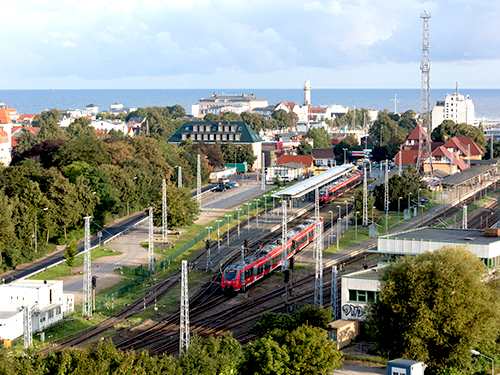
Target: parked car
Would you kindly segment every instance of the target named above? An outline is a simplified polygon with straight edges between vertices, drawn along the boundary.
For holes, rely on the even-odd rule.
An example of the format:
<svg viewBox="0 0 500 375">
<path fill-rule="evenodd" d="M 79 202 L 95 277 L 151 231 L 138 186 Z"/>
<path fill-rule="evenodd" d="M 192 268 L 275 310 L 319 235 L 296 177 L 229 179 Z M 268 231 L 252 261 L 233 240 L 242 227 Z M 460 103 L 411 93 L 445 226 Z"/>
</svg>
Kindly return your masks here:
<svg viewBox="0 0 500 375">
<path fill-rule="evenodd" d="M 238 187 L 239 185 L 238 183 L 234 182 L 230 182 L 225 184 L 226 188 L 231 189 L 235 187 Z"/>
<path fill-rule="evenodd" d="M 425 204 L 429 203 L 429 199 L 425 198 L 421 198 L 420 201 L 421 204 Z"/>
<path fill-rule="evenodd" d="M 222 192 L 226 190 L 226 186 L 224 185 L 220 185 L 218 186 L 213 190 L 215 191 Z"/>
</svg>

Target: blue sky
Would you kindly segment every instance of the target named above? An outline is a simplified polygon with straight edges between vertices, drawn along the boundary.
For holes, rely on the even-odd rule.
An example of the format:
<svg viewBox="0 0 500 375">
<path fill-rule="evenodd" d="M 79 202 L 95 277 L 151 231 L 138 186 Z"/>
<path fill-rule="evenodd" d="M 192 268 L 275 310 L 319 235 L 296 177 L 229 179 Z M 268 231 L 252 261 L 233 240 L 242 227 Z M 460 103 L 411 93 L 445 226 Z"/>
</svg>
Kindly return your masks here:
<svg viewBox="0 0 500 375">
<path fill-rule="evenodd" d="M 422 37 L 422 20 L 419 15 L 425 10 L 431 12 L 430 29 L 431 88 L 453 88 L 457 80 L 463 88 L 500 88 L 500 33 L 498 29 L 500 2 L 496 0 L 451 0 L 427 1 L 405 0 L 331 0 L 325 1 L 267 0 L 1 0 L 3 16 L 0 31 L 4 54 L 0 62 L 1 73 L 0 89 L 44 89 L 50 87 L 64 89 L 139 88 L 300 88 L 307 77 L 314 88 L 420 88 L 420 69 Z"/>
</svg>

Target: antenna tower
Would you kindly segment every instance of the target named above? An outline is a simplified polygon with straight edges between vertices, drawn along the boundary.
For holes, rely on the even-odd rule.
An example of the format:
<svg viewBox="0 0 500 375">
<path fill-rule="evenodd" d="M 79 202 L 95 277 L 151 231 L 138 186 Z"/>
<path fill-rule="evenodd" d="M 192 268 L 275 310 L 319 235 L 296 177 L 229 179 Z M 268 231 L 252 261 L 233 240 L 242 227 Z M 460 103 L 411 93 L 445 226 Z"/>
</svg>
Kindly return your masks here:
<svg viewBox="0 0 500 375">
<path fill-rule="evenodd" d="M 154 273 L 154 253 L 153 232 L 153 207 L 149 206 L 149 236 L 148 257 L 148 271 L 152 273 L 153 271 Z"/>
<path fill-rule="evenodd" d="M 92 317 L 92 287 L 91 264 L 90 235 L 90 222 L 91 216 L 86 216 L 88 217 L 84 217 L 85 223 L 84 257 L 83 284 L 83 292 L 82 317 Z"/>
<path fill-rule="evenodd" d="M 419 146 L 417 164 L 417 170 L 423 169 L 423 164 L 425 157 L 429 157 L 429 161 L 431 177 L 433 177 L 433 167 L 431 153 L 430 137 L 432 129 L 430 111 L 430 66 L 431 66 L 429 58 L 429 20 L 433 15 L 425 10 L 420 16 L 423 20 L 423 33 L 422 56 L 422 60 L 420 68 L 422 73 L 421 78 L 421 89 L 420 112 L 420 118 L 421 128 L 419 128 Z M 426 129 L 427 133 L 427 138 L 424 143 L 423 129 Z M 428 156 L 424 156 L 424 150 L 427 155 Z"/>
<path fill-rule="evenodd" d="M 397 99 L 397 94 L 395 94 L 395 98 L 391 100 L 394 104 L 394 113 L 397 113 L 397 103 L 398 103 L 401 101 Z"/>
<path fill-rule="evenodd" d="M 282 211 L 282 242 L 283 250 L 282 263 L 283 261 L 282 268 L 283 270 L 287 270 L 287 252 L 286 248 L 287 238 L 287 201 L 286 201 L 284 196 L 281 197 Z"/>
<path fill-rule="evenodd" d="M 464 229 L 468 229 L 467 210 L 467 206 L 465 205 L 464 204 L 463 209 L 462 224 L 462 228 Z"/>
<path fill-rule="evenodd" d="M 366 165 L 364 168 L 363 191 L 363 226 L 368 226 L 368 217 L 367 200 L 368 202 L 367 193 L 367 176 Z"/>
<path fill-rule="evenodd" d="M 265 191 L 265 185 L 266 181 L 265 180 L 266 176 L 265 169 L 265 154 L 263 151 L 262 156 L 262 164 L 261 162 L 262 174 L 261 189 L 264 194 Z"/>
<path fill-rule="evenodd" d="M 334 264 L 332 267 L 332 277 L 331 298 L 331 307 L 333 314 L 333 319 L 334 321 L 338 319 L 339 314 L 337 313 L 339 312 L 337 307 L 338 307 L 337 303 L 338 295 L 338 289 L 337 272 L 337 268 Z"/>
<path fill-rule="evenodd" d="M 168 241 L 168 237 L 167 210 L 166 187 L 166 179 L 163 179 L 162 182 L 162 240 L 164 244 L 169 242 Z"/>
<path fill-rule="evenodd" d="M 315 269 L 315 291 L 314 304 L 317 306 L 323 306 L 323 274 L 322 251 L 322 242 L 321 229 L 322 221 L 320 220 L 319 207 L 319 190 L 317 186 L 315 189 L 315 220 L 316 222 L 314 231 L 315 237 L 316 266 Z"/>
<path fill-rule="evenodd" d="M 189 316 L 189 306 L 188 283 L 187 260 L 182 260 L 181 271 L 181 285 L 180 326 L 180 348 L 179 353 L 182 355 L 186 354 L 189 346 L 190 337 Z"/>
</svg>

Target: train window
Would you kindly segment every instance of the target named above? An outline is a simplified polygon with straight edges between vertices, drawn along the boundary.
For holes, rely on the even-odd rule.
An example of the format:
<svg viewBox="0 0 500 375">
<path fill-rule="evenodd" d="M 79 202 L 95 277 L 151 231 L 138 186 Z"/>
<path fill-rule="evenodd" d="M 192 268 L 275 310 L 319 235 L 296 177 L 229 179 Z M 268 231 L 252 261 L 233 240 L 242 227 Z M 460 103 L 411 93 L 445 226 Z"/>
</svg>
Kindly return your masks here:
<svg viewBox="0 0 500 375">
<path fill-rule="evenodd" d="M 263 266 L 259 266 L 257 269 L 257 274 L 261 274 L 263 271 L 264 267 Z"/>
<path fill-rule="evenodd" d="M 270 267 L 270 262 L 269 261 L 264 264 L 264 269 L 267 271 Z"/>
<path fill-rule="evenodd" d="M 230 281 L 234 280 L 235 278 L 237 273 L 236 270 L 225 270 L 224 275 L 225 280 Z"/>
</svg>

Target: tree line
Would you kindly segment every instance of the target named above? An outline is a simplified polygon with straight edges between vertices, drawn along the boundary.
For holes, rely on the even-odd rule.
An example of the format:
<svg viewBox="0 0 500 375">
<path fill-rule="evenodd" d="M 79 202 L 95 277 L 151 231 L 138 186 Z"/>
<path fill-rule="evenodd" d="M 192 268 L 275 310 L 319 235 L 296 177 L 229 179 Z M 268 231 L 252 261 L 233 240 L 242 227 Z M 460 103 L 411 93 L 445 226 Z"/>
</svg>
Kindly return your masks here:
<svg viewBox="0 0 500 375">
<path fill-rule="evenodd" d="M 198 215 L 199 207 L 191 198 L 188 189 L 195 186 L 197 171 L 197 154 L 201 155 L 202 180 L 207 182 L 210 172 L 228 162 L 234 162 L 235 153 L 237 162 L 248 161 L 251 166 L 255 159 L 250 145 L 237 148 L 234 144 L 213 144 L 195 143 L 189 138 L 178 147 L 165 141 L 182 123 L 176 116 L 185 115 L 180 106 L 139 109 L 130 116 L 147 116 L 149 120 L 150 136 L 146 136 L 145 128 L 138 137 L 127 137 L 120 131 L 111 130 L 106 136 L 98 136 L 89 119 L 79 117 L 64 131 L 58 126 L 61 113 L 55 109 L 43 112 L 35 117 L 33 125 L 41 128 L 38 137 L 29 132 L 23 133 L 10 166 L 0 168 L 0 270 L 6 270 L 44 255 L 50 247 L 49 243 L 68 243 L 72 237 L 82 238 L 83 234 L 83 217 L 92 216 L 93 230 L 98 229 L 117 218 L 144 208 L 150 205 L 155 205 L 155 222 L 161 221 L 161 193 L 162 179 L 167 179 L 168 221 L 170 226 L 184 226 L 193 222 Z M 182 169 L 182 182 L 185 189 L 177 189 L 179 165 Z"/>
</svg>

